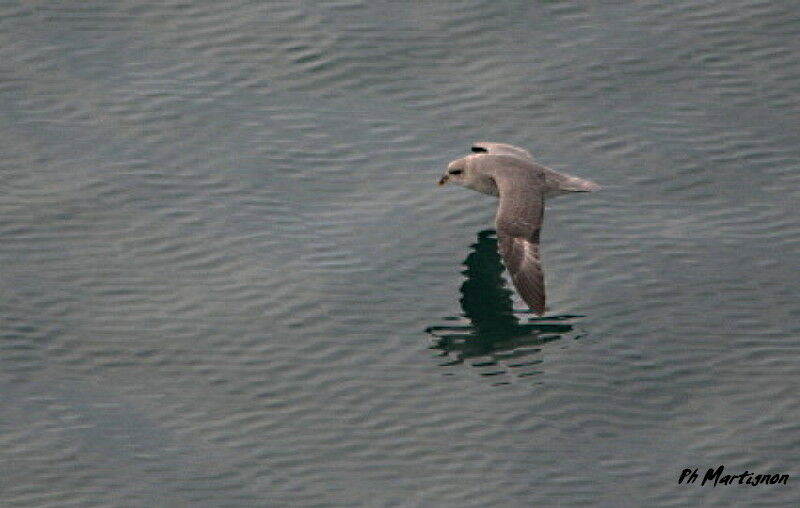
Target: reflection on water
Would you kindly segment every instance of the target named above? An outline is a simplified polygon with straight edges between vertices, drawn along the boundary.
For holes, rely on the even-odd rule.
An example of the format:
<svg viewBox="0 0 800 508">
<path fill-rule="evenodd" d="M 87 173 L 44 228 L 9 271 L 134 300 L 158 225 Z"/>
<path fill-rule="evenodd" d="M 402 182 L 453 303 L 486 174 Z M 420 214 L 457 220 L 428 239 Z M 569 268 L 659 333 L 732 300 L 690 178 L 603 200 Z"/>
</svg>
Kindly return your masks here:
<svg viewBox="0 0 800 508">
<path fill-rule="evenodd" d="M 429 327 L 425 331 L 435 338 L 431 348 L 440 351 L 440 356 L 448 359 L 441 366 L 450 366 L 468 362 L 471 366 L 480 368 L 483 376 L 501 376 L 512 374 L 517 377 L 527 377 L 540 373 L 541 358 L 535 355 L 541 352 L 541 346 L 568 335 L 575 339 L 580 338 L 568 321 L 579 316 L 565 315 L 540 318 L 530 316 L 523 321 L 517 316 L 525 313 L 513 309 L 512 292 L 502 274 L 504 269 L 497 248 L 497 241 L 494 230 L 485 230 L 478 233 L 477 241 L 464 261 L 466 279 L 460 289 L 462 296 L 460 301 L 464 316 L 451 316 L 443 319 L 453 324 Z"/>
</svg>

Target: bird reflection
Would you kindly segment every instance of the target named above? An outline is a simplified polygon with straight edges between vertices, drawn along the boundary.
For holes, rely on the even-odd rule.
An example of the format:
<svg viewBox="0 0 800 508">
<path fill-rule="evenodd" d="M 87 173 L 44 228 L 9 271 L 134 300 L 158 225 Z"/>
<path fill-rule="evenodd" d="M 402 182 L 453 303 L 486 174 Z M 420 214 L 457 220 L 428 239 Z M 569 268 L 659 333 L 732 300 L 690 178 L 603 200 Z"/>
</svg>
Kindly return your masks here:
<svg viewBox="0 0 800 508">
<path fill-rule="evenodd" d="M 460 302 L 467 324 L 460 316 L 444 318 L 453 324 L 429 327 L 425 331 L 435 338 L 431 348 L 440 351 L 440 356 L 448 360 L 440 365 L 452 365 L 464 363 L 469 359 L 472 366 L 482 368 L 481 374 L 487 376 L 497 376 L 513 372 L 518 376 L 530 376 L 540 372 L 537 367 L 542 361 L 533 355 L 541 351 L 541 345 L 560 339 L 563 335 L 572 333 L 574 327 L 566 321 L 577 316 L 564 315 L 541 318 L 530 317 L 522 323 L 513 310 L 512 293 L 502 275 L 504 269 L 497 248 L 497 240 L 493 230 L 484 230 L 479 233 L 470 253 L 464 261 L 466 279 L 460 289 L 462 295 Z"/>
</svg>

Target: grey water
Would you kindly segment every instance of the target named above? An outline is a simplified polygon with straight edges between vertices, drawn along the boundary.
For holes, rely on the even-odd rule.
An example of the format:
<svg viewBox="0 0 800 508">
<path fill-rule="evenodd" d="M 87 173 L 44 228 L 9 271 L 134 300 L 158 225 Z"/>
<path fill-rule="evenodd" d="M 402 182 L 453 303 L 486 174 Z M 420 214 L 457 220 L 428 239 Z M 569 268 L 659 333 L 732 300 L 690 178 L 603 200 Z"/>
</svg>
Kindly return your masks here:
<svg viewBox="0 0 800 508">
<path fill-rule="evenodd" d="M 453 2 L 189 0 L 159 2 L 40 1 L 0 3 L 0 501 L 2 507 L 254 507 L 797 506 L 800 498 L 800 13 L 794 1 L 739 0 L 603 2 L 462 0 Z M 547 205 L 541 245 L 550 309 L 541 319 L 528 312 L 508 281 L 496 252 L 493 199 L 464 189 L 434 185 L 444 166 L 478 140 L 509 142 L 529 149 L 541 164 L 599 182 L 602 192 L 560 198 Z M 788 485 L 678 485 L 682 469 L 721 466 L 729 473 L 789 473 Z"/>
</svg>

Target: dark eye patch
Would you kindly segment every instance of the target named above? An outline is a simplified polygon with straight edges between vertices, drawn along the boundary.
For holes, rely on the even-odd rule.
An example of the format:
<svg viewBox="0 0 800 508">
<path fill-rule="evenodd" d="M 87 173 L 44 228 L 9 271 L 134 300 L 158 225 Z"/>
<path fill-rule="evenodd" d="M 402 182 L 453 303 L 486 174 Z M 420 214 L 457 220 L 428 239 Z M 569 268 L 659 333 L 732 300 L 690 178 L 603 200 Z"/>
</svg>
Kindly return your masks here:
<svg viewBox="0 0 800 508">
<path fill-rule="evenodd" d="M 454 169 L 454 170 L 449 171 L 449 174 L 454 175 L 458 175 L 463 173 L 463 170 L 458 169 Z"/>
<path fill-rule="evenodd" d="M 471 149 L 473 153 L 487 153 L 488 151 L 486 148 L 478 146 L 472 146 Z"/>
</svg>

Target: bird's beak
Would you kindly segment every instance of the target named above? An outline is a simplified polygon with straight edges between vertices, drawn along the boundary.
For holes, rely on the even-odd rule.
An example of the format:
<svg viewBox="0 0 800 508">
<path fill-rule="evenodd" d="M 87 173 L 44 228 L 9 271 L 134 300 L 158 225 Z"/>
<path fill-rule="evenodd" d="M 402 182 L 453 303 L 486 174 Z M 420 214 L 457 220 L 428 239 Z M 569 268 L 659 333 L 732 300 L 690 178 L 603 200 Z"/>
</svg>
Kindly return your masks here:
<svg viewBox="0 0 800 508">
<path fill-rule="evenodd" d="M 449 178 L 450 177 L 446 174 L 441 177 L 442 178 L 438 181 L 438 185 L 443 185 L 448 182 Z"/>
</svg>

